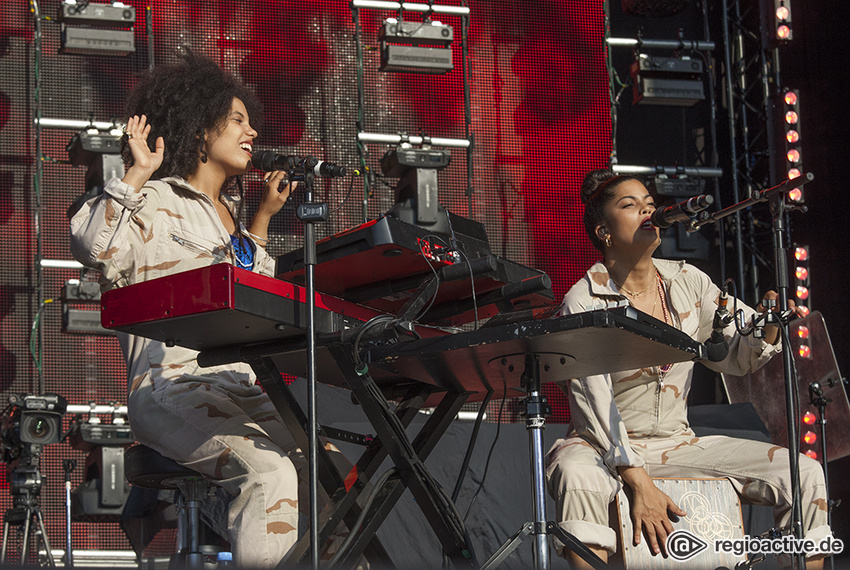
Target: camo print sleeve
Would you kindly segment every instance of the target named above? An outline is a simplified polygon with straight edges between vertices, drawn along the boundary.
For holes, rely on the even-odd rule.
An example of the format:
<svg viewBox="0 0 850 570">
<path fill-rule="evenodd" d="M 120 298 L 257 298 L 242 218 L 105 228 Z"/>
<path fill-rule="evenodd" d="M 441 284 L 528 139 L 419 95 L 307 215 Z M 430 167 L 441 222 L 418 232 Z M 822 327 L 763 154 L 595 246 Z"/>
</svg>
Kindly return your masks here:
<svg viewBox="0 0 850 570">
<path fill-rule="evenodd" d="M 114 177 L 106 185 L 102 194 L 87 201 L 71 220 L 71 253 L 84 266 L 101 270 L 110 282 L 118 286 L 125 286 L 134 280 L 126 275 L 127 266 L 135 265 L 128 260 L 133 256 L 130 233 L 134 230 L 144 232 L 144 227 L 150 227 L 153 214 L 160 199 L 162 189 L 160 185 L 150 184 L 141 189 L 136 189 Z"/>
<path fill-rule="evenodd" d="M 675 304 L 682 305 L 689 304 L 698 320 L 695 330 L 689 330 L 687 311 L 679 311 L 683 329 L 699 342 L 704 342 L 710 337 L 715 313 L 719 303 L 720 290 L 705 273 L 685 263 L 681 279 L 670 283 L 670 294 Z M 707 367 L 715 371 L 739 376 L 744 375 L 759 368 L 781 349 L 781 345 L 772 345 L 752 335 L 739 335 L 734 322 L 724 328 L 724 336 L 729 346 L 729 353 L 725 359 L 717 363 L 703 362 Z M 749 323 L 757 312 L 739 300 L 730 297 L 727 308 L 731 313 L 737 305 L 738 310 L 743 312 L 745 322 Z"/>
</svg>

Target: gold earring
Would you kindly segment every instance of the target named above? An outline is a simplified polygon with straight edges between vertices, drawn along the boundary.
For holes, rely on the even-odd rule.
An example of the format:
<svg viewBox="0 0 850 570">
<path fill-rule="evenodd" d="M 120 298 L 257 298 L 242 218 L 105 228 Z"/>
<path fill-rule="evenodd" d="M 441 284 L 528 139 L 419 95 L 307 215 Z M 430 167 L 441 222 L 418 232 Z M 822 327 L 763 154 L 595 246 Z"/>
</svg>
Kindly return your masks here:
<svg viewBox="0 0 850 570">
<path fill-rule="evenodd" d="M 612 242 L 610 234 L 608 234 L 607 236 L 606 234 L 605 240 L 604 242 L 606 246 L 610 248 L 612 246 Z"/>
</svg>

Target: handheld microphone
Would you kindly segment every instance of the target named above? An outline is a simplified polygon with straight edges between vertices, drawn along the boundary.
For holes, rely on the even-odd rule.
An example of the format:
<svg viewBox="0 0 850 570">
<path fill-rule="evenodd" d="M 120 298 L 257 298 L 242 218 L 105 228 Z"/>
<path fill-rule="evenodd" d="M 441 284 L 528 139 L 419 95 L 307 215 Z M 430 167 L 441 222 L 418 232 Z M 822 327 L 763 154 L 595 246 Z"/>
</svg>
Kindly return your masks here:
<svg viewBox="0 0 850 570">
<path fill-rule="evenodd" d="M 670 227 L 676 222 L 688 222 L 692 216 L 708 207 L 715 201 L 711 195 L 700 195 L 691 198 L 686 201 L 667 207 L 655 210 L 651 216 L 650 220 L 653 225 L 662 229 Z"/>
<path fill-rule="evenodd" d="M 709 339 L 705 343 L 708 361 L 717 362 L 722 361 L 727 357 L 729 350 L 728 342 L 724 338 L 723 331 L 727 325 L 731 323 L 734 316 L 728 310 L 728 293 L 725 286 L 720 291 L 718 303 L 712 326 L 713 331 Z"/>
<path fill-rule="evenodd" d="M 280 170 L 291 170 L 298 167 L 302 167 L 313 172 L 314 176 L 325 177 L 341 177 L 346 175 L 347 171 L 345 167 L 340 165 L 319 160 L 312 156 L 300 157 L 292 155 L 281 155 L 271 151 L 262 151 L 264 152 L 252 154 L 251 162 L 254 167 L 265 172 Z M 355 176 L 359 174 L 359 171 L 354 171 Z"/>
<path fill-rule="evenodd" d="M 254 168 L 267 172 L 278 170 L 290 170 L 298 166 L 300 162 L 299 157 L 282 155 L 276 153 L 272 151 L 265 151 L 258 153 L 252 153 L 251 162 Z"/>
</svg>

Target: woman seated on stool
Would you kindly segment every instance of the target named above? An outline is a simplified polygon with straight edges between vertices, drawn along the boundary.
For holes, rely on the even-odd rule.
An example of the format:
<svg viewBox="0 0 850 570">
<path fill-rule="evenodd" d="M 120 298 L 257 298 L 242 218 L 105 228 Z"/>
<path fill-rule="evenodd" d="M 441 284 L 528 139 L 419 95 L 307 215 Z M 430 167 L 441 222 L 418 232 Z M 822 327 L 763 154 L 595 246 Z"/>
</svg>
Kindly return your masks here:
<svg viewBox="0 0 850 570">
<path fill-rule="evenodd" d="M 616 534 L 609 526 L 609 506 L 624 483 L 632 491 L 631 514 L 634 525 L 634 544 L 639 544 L 643 534 L 653 554 L 665 554 L 665 540 L 672 531 L 671 514 L 682 518 L 688 515 L 652 483 L 651 478 L 727 478 L 746 503 L 773 506 L 776 527 L 788 527 L 791 517 L 791 489 L 788 450 L 766 443 L 721 436 L 695 437 L 687 419 L 687 399 L 693 375 L 694 362 L 683 362 L 569 380 L 572 421 L 567 437 L 557 441 L 547 455 L 547 480 L 560 526 L 605 560 L 616 551 Z M 660 243 L 659 230 L 649 222 L 656 205 L 640 179 L 603 170 L 588 172 L 581 189 L 586 230 L 592 243 L 604 255 L 565 296 L 561 314 L 573 314 L 627 301 L 632 307 L 685 332 L 700 343 L 710 337 L 720 291 L 703 272 L 685 262 L 656 259 L 651 256 Z M 765 327 L 765 340 L 738 335 L 733 322 L 723 330 L 730 352 L 721 362 L 704 362 L 712 370 L 741 376 L 760 367 L 779 350 L 779 329 L 774 326 Z M 805 536 L 817 542 L 829 535 L 823 470 L 815 460 L 800 455 L 801 501 Z M 587 567 L 579 557 L 563 548 L 573 568 Z M 808 560 L 807 568 L 820 567 L 823 561 Z M 749 319 L 756 312 L 740 303 Z M 764 298 L 775 299 L 777 295 L 771 290 Z"/>
<path fill-rule="evenodd" d="M 88 201 L 71 221 L 73 255 L 86 266 L 102 270 L 102 288 L 121 287 L 223 262 L 272 276 L 275 262 L 265 250 L 269 220 L 282 208 L 291 190 L 282 172 L 266 173 L 262 199 L 248 229 L 241 223 L 241 176 L 251 169 L 251 151 L 260 117 L 260 103 L 246 87 L 210 59 L 189 53 L 176 64 L 161 66 L 144 75 L 128 97 L 127 144 L 132 155 L 124 178 L 107 182 L 103 194 Z M 196 351 L 121 333 L 118 338 L 128 366 L 130 424 L 138 441 L 215 481 L 233 496 L 227 519 L 237 567 L 270 568 L 283 559 L 306 528 L 299 528 L 298 478 L 294 462 L 304 459 L 272 404 L 258 385 L 251 367 L 243 363 L 205 368 L 198 366 Z"/>
</svg>

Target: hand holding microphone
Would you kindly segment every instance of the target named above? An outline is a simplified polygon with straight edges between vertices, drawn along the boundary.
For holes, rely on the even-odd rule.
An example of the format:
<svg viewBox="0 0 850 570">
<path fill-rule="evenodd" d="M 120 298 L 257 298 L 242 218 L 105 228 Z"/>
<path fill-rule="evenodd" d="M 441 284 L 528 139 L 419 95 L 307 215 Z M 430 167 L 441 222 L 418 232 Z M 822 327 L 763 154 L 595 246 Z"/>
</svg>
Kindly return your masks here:
<svg viewBox="0 0 850 570">
<path fill-rule="evenodd" d="M 251 162 L 254 167 L 265 172 L 278 171 L 289 171 L 299 167 L 313 172 L 314 176 L 325 177 L 341 177 L 347 175 L 346 167 L 331 163 L 319 160 L 312 156 L 300 157 L 292 155 L 281 155 L 271 151 L 265 151 L 252 154 Z M 354 169 L 353 173 L 359 176 L 359 171 Z"/>
</svg>

